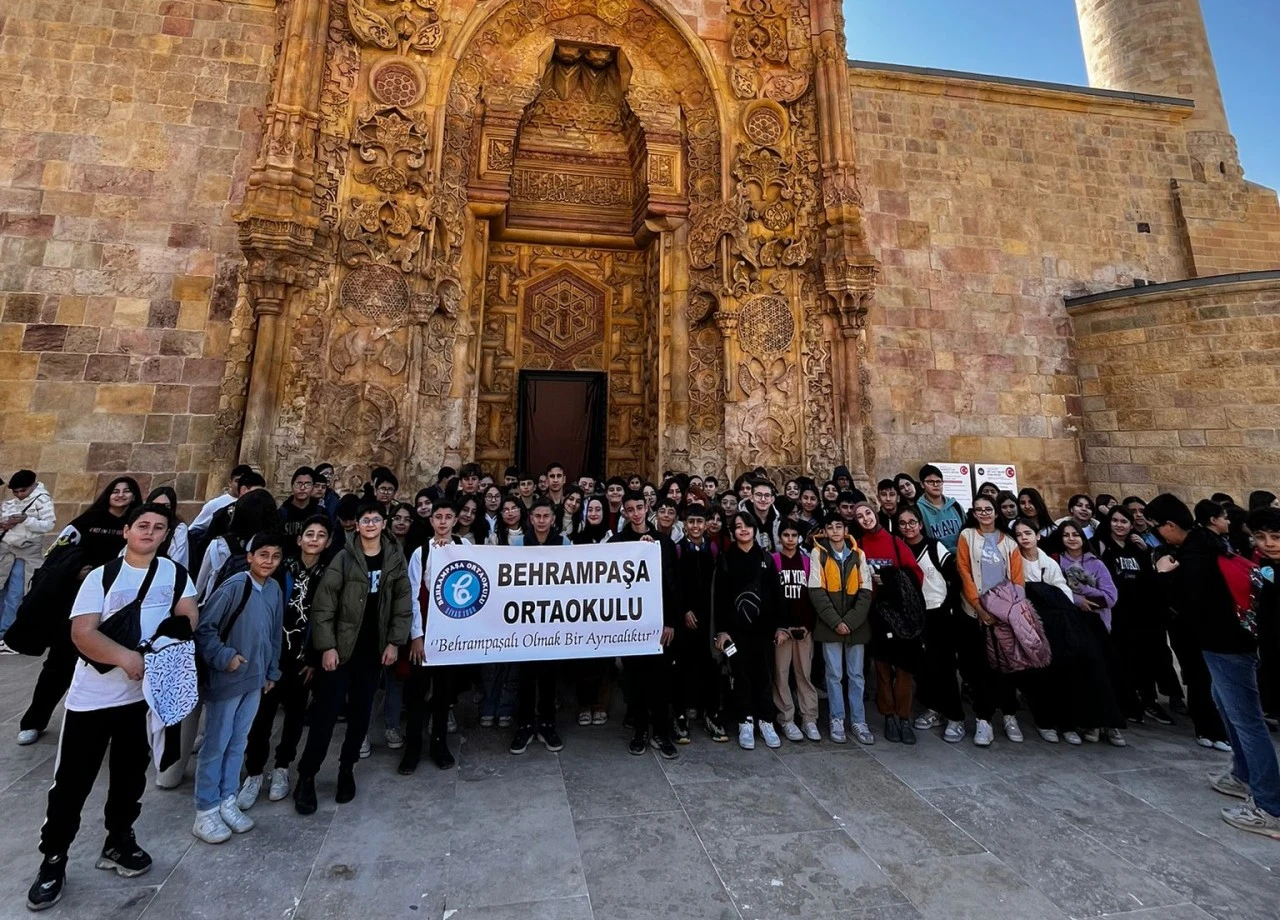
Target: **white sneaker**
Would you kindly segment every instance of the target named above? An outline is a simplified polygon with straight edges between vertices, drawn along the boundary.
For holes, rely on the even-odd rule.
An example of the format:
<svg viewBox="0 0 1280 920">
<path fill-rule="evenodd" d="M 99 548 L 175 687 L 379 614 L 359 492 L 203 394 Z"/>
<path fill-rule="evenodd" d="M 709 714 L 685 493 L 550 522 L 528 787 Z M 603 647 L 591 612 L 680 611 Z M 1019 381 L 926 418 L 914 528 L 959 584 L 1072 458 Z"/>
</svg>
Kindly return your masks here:
<svg viewBox="0 0 1280 920">
<path fill-rule="evenodd" d="M 1214 748 L 1214 742 L 1206 737 L 1200 736 L 1195 739 L 1197 744 L 1198 745 L 1205 748 Z"/>
<path fill-rule="evenodd" d="M 247 832 L 253 829 L 254 825 L 253 821 L 238 808 L 236 796 L 228 796 L 221 804 L 219 808 L 220 817 L 233 832 L 238 834 Z"/>
<path fill-rule="evenodd" d="M 767 721 L 757 723 L 759 731 L 767 747 L 774 749 L 781 747 L 781 741 L 772 723 Z M 795 728 L 793 723 L 791 728 Z"/>
<path fill-rule="evenodd" d="M 360 759 L 365 759 L 371 756 L 372 750 L 370 742 L 367 736 L 363 740 L 359 752 Z"/>
<path fill-rule="evenodd" d="M 1112 746 L 1123 747 L 1127 746 L 1127 742 L 1118 728 L 1108 728 L 1105 733 L 1108 741 Z"/>
<path fill-rule="evenodd" d="M 1249 800 L 1244 805 L 1224 807 L 1220 812 L 1224 821 L 1238 829 L 1262 835 L 1274 839 L 1280 839 L 1280 817 L 1268 813 L 1256 805 L 1255 801 Z"/>
<path fill-rule="evenodd" d="M 744 750 L 753 750 L 755 745 L 755 737 L 754 724 L 750 721 L 739 723 L 738 744 Z"/>
<path fill-rule="evenodd" d="M 1211 788 L 1225 795 L 1247 800 L 1251 797 L 1248 785 L 1237 779 L 1229 770 L 1220 773 L 1211 773 L 1208 777 Z"/>
<path fill-rule="evenodd" d="M 0 641 L 0 655 L 16 655 L 20 653 L 13 649 L 1 640 Z"/>
<path fill-rule="evenodd" d="M 1091 729 L 1086 729 L 1083 733 L 1083 740 L 1089 743 L 1096 743 L 1100 740 L 1101 734 L 1099 729 L 1093 728 Z"/>
<path fill-rule="evenodd" d="M 963 740 L 966 734 L 966 730 L 963 722 L 956 720 L 948 720 L 943 735 L 943 741 L 950 743 L 958 743 Z"/>
<path fill-rule="evenodd" d="M 789 741 L 796 742 L 803 742 L 804 736 L 799 727 L 792 721 L 788 721 L 781 726 L 784 734 Z"/>
<path fill-rule="evenodd" d="M 20 730 L 17 736 L 17 744 L 21 746 L 25 746 L 33 744 L 39 739 L 40 732 L 33 729 Z"/>
<path fill-rule="evenodd" d="M 493 727 L 496 721 L 494 716 L 481 716 L 479 720 L 480 727 L 488 728 Z"/>
<path fill-rule="evenodd" d="M 1082 744 L 1082 738 L 1076 731 L 1067 730 L 1062 733 L 1063 740 L 1068 744 L 1077 746 Z"/>
<path fill-rule="evenodd" d="M 847 740 L 843 720 L 833 719 L 830 722 L 830 735 L 832 742 L 839 744 L 844 744 Z"/>
<path fill-rule="evenodd" d="M 453 708 L 449 708 L 447 716 L 447 723 L 446 728 L 447 734 L 454 734 L 458 732 L 458 723 Z"/>
<path fill-rule="evenodd" d="M 388 749 L 395 750 L 403 748 L 405 742 L 403 735 L 398 728 L 388 728 L 385 733 L 385 742 Z"/>
<path fill-rule="evenodd" d="M 1007 737 L 1011 742 L 1020 743 L 1024 741 L 1024 737 L 1019 724 L 1015 716 L 1009 715 L 1003 716 L 1003 728 Z"/>
<path fill-rule="evenodd" d="M 868 745 L 874 744 L 875 738 L 867 723 L 853 723 L 852 730 L 855 737 L 861 744 Z"/>
<path fill-rule="evenodd" d="M 268 797 L 269 801 L 274 802 L 282 801 L 289 796 L 291 789 L 289 770 L 285 768 L 273 768 L 271 775 Z"/>
<path fill-rule="evenodd" d="M 974 739 L 974 745 L 982 747 L 990 746 L 994 739 L 994 732 L 991 723 L 985 720 L 976 720 Z"/>
<path fill-rule="evenodd" d="M 1232 747 L 1228 742 L 1219 740 L 1212 743 L 1213 749 L 1221 752 L 1232 753 Z"/>
<path fill-rule="evenodd" d="M 211 844 L 218 844 L 226 841 L 233 835 L 231 830 L 221 816 L 220 806 L 209 810 L 197 813 L 192 830 L 193 835 L 204 842 Z"/>
<path fill-rule="evenodd" d="M 242 810 L 251 809 L 259 797 L 263 783 L 263 774 L 247 776 L 235 798 L 238 808 Z"/>
<path fill-rule="evenodd" d="M 1060 743 L 1060 737 L 1058 732 L 1053 729 L 1037 729 L 1040 736 L 1045 742 L 1055 744 Z"/>
<path fill-rule="evenodd" d="M 915 730 L 928 730 L 936 727 L 942 723 L 938 713 L 931 709 L 927 709 L 915 718 L 913 723 Z"/>
<path fill-rule="evenodd" d="M 804 723 L 803 728 L 803 735 L 810 741 L 817 742 L 821 741 L 821 736 L 815 722 L 809 721 Z"/>
</svg>

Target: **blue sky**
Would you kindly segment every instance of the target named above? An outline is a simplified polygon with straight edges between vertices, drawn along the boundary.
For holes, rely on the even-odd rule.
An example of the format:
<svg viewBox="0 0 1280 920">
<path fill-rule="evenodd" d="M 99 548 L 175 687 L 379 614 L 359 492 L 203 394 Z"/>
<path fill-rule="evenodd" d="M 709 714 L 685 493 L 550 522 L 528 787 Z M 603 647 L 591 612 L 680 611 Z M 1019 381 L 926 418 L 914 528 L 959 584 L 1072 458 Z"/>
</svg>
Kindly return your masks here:
<svg viewBox="0 0 1280 920">
<path fill-rule="evenodd" d="M 850 58 L 1087 85 L 1087 79 L 1073 0 L 845 0 L 846 27 Z M 1280 35 L 1280 0 L 1201 0 L 1231 126 L 1238 142 L 1247 179 L 1280 189 L 1280 55 L 1275 48 Z"/>
</svg>

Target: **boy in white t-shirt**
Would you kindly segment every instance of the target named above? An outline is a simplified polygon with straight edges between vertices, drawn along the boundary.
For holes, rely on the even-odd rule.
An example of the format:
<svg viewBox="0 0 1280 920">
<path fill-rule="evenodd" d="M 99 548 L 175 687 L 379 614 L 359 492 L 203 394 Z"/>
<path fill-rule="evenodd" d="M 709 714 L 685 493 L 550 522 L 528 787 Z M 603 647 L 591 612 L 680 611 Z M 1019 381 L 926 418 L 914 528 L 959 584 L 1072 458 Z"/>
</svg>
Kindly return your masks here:
<svg viewBox="0 0 1280 920">
<path fill-rule="evenodd" d="M 170 512 L 164 506 L 147 503 L 129 512 L 124 530 L 126 549 L 115 579 L 104 592 L 104 573 L 111 564 L 95 569 L 84 580 L 71 610 L 71 639 L 79 651 L 93 661 L 116 666 L 104 674 L 82 660 L 77 663 L 66 701 L 54 777 L 39 846 L 45 857 L 28 895 L 28 907 L 36 911 L 51 907 L 60 899 L 65 881 L 66 854 L 78 831 L 82 809 L 110 745 L 109 784 L 104 812 L 107 837 L 96 867 L 114 870 L 125 878 L 149 872 L 152 858 L 137 844 L 132 827 L 140 813 L 150 749 L 142 681 L 144 662 L 140 651 L 123 647 L 99 631 L 99 625 L 137 598 L 154 561 L 156 569 L 141 605 L 141 639 L 149 639 L 170 612 L 187 617 L 194 629 L 197 619 L 194 585 L 173 561 L 155 556 L 171 528 Z M 186 581 L 180 598 L 173 598 L 178 581 Z"/>
</svg>

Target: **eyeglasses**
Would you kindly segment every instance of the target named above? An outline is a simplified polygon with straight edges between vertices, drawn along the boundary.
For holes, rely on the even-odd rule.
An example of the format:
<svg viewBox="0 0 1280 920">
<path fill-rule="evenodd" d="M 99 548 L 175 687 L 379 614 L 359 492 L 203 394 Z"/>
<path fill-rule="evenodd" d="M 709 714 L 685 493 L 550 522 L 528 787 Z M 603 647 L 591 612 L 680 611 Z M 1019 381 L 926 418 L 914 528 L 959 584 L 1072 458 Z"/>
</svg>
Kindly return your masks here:
<svg viewBox="0 0 1280 920">
<path fill-rule="evenodd" d="M 924 479 L 922 483 L 929 485 L 941 485 L 944 481 L 936 478 Z"/>
<path fill-rule="evenodd" d="M 979 515 L 983 515 L 994 514 L 995 510 L 991 508 L 974 508 L 974 513 Z"/>
<path fill-rule="evenodd" d="M 899 520 L 899 527 L 903 529 L 913 528 L 917 528 L 921 525 L 919 521 L 909 520 Z"/>
<path fill-rule="evenodd" d="M 375 526 L 382 523 L 384 519 L 379 516 L 375 517 L 369 517 L 361 518 L 358 522 L 359 525 L 364 526 Z"/>
</svg>

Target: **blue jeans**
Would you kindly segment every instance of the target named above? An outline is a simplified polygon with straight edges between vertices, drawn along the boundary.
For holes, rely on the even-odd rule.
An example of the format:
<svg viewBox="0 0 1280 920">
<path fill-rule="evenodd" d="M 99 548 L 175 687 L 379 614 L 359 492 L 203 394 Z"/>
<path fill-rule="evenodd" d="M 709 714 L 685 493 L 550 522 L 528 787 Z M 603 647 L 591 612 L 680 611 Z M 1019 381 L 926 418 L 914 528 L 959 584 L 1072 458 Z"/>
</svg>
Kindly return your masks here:
<svg viewBox="0 0 1280 920">
<path fill-rule="evenodd" d="M 261 690 L 256 690 L 238 697 L 204 702 L 205 726 L 204 741 L 198 755 L 195 778 L 195 799 L 197 811 L 206 811 L 218 806 L 222 801 L 238 792 L 242 767 L 249 733 L 262 696 Z"/>
<path fill-rule="evenodd" d="M 844 722 L 846 711 L 841 685 L 843 674 L 848 676 L 848 704 L 851 724 L 866 723 L 864 696 L 865 683 L 864 668 L 865 645 L 846 645 L 840 642 L 823 642 L 822 649 L 826 672 L 826 685 L 831 719 Z"/>
<path fill-rule="evenodd" d="M 480 705 L 480 715 L 484 717 L 509 717 L 514 715 L 519 684 L 519 665 L 512 663 L 482 665 L 480 673 L 483 692 L 483 698 Z"/>
<path fill-rule="evenodd" d="M 0 586 L 0 634 L 0 639 L 13 623 L 16 618 L 18 608 L 24 596 L 24 583 L 25 565 L 24 560 L 19 558 L 14 560 L 8 576 L 7 583 Z"/>
<path fill-rule="evenodd" d="M 1249 787 L 1257 806 L 1273 816 L 1280 816 L 1280 767 L 1262 712 L 1257 681 L 1258 657 L 1253 654 L 1225 654 L 1203 651 L 1203 657 L 1212 678 L 1211 694 L 1222 717 L 1233 751 L 1232 775 Z"/>
</svg>

